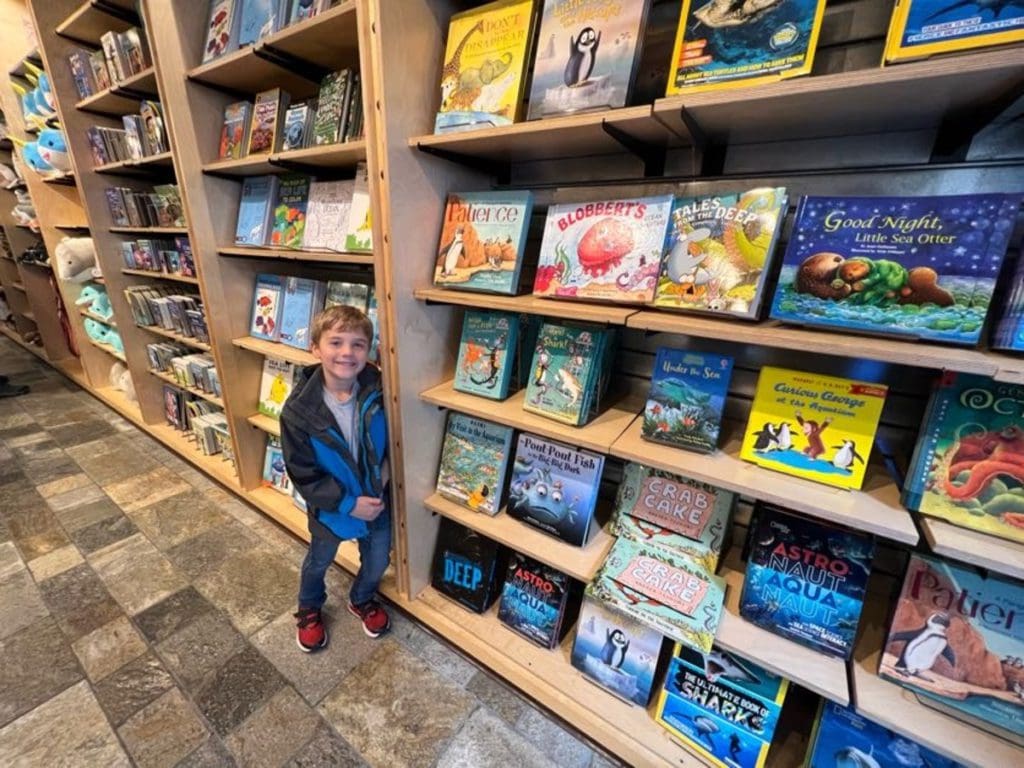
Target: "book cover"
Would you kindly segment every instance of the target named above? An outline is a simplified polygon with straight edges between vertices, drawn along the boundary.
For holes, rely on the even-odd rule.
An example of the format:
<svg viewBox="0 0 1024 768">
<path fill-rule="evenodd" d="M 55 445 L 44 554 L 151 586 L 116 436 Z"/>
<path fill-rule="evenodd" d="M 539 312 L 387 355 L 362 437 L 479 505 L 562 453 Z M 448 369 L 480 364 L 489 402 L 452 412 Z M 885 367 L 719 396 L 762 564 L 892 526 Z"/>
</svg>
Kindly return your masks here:
<svg viewBox="0 0 1024 768">
<path fill-rule="evenodd" d="M 495 516 L 501 508 L 513 434 L 512 428 L 456 412 L 449 412 L 442 450 L 436 488 L 439 494 L 472 510 Z"/>
<path fill-rule="evenodd" d="M 517 293 L 525 246 L 533 205 L 533 194 L 528 191 L 452 193 L 447 198 L 433 280 L 435 286 L 513 295 Z"/>
<path fill-rule="evenodd" d="M 102 50 L 96 50 L 90 55 L 89 60 L 90 65 L 96 84 L 96 93 L 110 88 L 112 81 L 111 74 L 108 68 L 105 56 Z M 226 3 L 232 0 L 225 0 Z"/>
<path fill-rule="evenodd" d="M 278 87 L 256 94 L 253 110 L 246 155 L 265 154 L 277 151 L 280 146 L 282 133 L 281 128 L 282 117 L 289 103 L 289 94 Z"/>
<path fill-rule="evenodd" d="M 292 496 L 292 485 L 286 469 L 280 438 L 273 435 L 268 435 L 263 468 L 262 482 L 263 486 L 272 488 L 285 495 Z"/>
<path fill-rule="evenodd" d="M 892 62 L 950 52 L 1024 41 L 1024 12 L 1012 2 L 953 2 L 949 0 L 897 0 L 886 41 L 885 62 Z"/>
<path fill-rule="evenodd" d="M 675 310 L 687 310 L 755 319 L 760 316 L 766 279 L 774 270 L 776 244 L 787 208 L 787 196 L 785 188 L 760 188 L 734 194 L 679 198 L 674 201 L 653 306 Z"/>
<path fill-rule="evenodd" d="M 344 109 L 345 91 L 351 76 L 351 70 L 346 69 L 340 71 L 327 73 L 320 82 L 317 100 L 318 106 L 313 122 L 312 133 L 312 143 L 317 146 L 333 144 L 339 142 L 339 129 Z"/>
<path fill-rule="evenodd" d="M 652 197 L 551 205 L 548 209 L 533 290 L 534 295 L 561 298 L 574 298 L 627 303 L 645 303 L 653 300 L 672 202 L 671 194 Z"/>
<path fill-rule="evenodd" d="M 800 517 L 758 501 L 756 521 L 748 533 L 751 542 L 740 604 L 740 614 L 749 621 L 777 634 L 831 656 L 849 658 L 853 648 L 874 552 L 874 540 L 870 535 Z"/>
<path fill-rule="evenodd" d="M 435 134 L 512 124 L 517 121 L 525 86 L 526 62 L 529 57 L 535 15 L 533 0 L 500 0 L 453 15 L 450 20 L 440 86 L 441 98 L 435 122 Z"/>
<path fill-rule="evenodd" d="M 367 167 L 365 161 L 357 164 L 345 240 L 345 250 L 352 252 L 373 252 L 372 214 Z"/>
<path fill-rule="evenodd" d="M 811 71 L 826 0 L 775 0 L 737 5 L 726 0 L 684 0 L 670 65 L 666 95 L 725 87 L 744 86 L 807 74 Z"/>
<path fill-rule="evenodd" d="M 278 28 L 277 23 L 277 12 L 278 0 L 240 0 L 241 8 L 238 43 L 239 47 L 253 44 L 275 32 Z"/>
<path fill-rule="evenodd" d="M 512 373 L 512 351 L 517 348 L 519 319 L 514 313 L 467 309 L 464 314 L 462 332 L 457 358 L 453 388 L 458 391 L 470 393 L 497 400 L 505 400 L 508 396 Z"/>
<path fill-rule="evenodd" d="M 623 699 L 641 707 L 646 707 L 653 691 L 655 675 L 663 643 L 663 637 L 659 632 L 604 604 L 585 596 L 581 607 L 571 654 L 571 662 L 585 677 Z"/>
<path fill-rule="evenodd" d="M 564 114 L 622 107 L 626 105 L 632 86 L 640 53 L 649 1 L 645 0 L 622 4 L 609 0 L 585 0 L 569 3 L 564 0 L 544 0 L 534 56 L 529 102 L 528 120 Z"/>
<path fill-rule="evenodd" d="M 273 203 L 277 196 L 279 181 L 276 175 L 263 175 L 265 176 L 248 177 L 243 180 L 236 227 L 235 244 L 261 246 L 267 242 L 274 215 Z"/>
<path fill-rule="evenodd" d="M 313 114 L 310 104 L 305 102 L 290 105 L 285 114 L 281 147 L 282 151 L 301 149 L 305 146 L 306 130 Z"/>
<path fill-rule="evenodd" d="M 207 26 L 207 34 L 201 62 L 205 63 L 234 50 L 238 47 L 238 29 L 242 0 L 211 0 Z"/>
<path fill-rule="evenodd" d="M 1000 313 L 1000 319 L 991 336 L 991 348 L 1019 352 L 1024 351 L 1024 258 L 1018 256 L 1014 269 L 1006 272 L 1010 278 L 1006 283 L 1009 288 L 1004 295 Z"/>
<path fill-rule="evenodd" d="M 337 281 L 330 281 L 327 285 L 325 308 L 333 306 L 351 306 L 359 309 L 365 313 L 368 312 L 368 306 L 370 290 L 370 286 L 360 283 L 353 283 Z"/>
<path fill-rule="evenodd" d="M 596 389 L 595 372 L 601 365 L 600 357 L 605 329 L 595 326 L 573 326 L 557 323 L 545 322 L 538 333 L 534 346 L 531 369 L 523 405 L 524 410 L 573 425 L 584 424 L 589 415 L 589 406 Z"/>
<path fill-rule="evenodd" d="M 321 311 L 324 292 L 324 284 L 312 279 L 290 276 L 285 279 L 279 331 L 279 342 L 298 349 L 309 351 L 311 342 L 310 328 L 314 316 Z"/>
<path fill-rule="evenodd" d="M 859 489 L 863 482 L 881 412 L 888 389 L 885 385 L 765 366 L 760 374 L 740 453 L 741 458 L 761 466 L 841 488 Z"/>
<path fill-rule="evenodd" d="M 1019 693 L 1024 687 L 1024 668 L 1019 664 L 1024 655 L 1024 622 L 1017 620 L 1024 607 L 1024 587 L 1020 582 L 988 575 L 966 566 L 912 553 L 882 656 L 879 674 L 923 696 L 925 704 L 933 704 L 952 715 L 1020 743 L 1024 732 L 1024 701 Z"/>
<path fill-rule="evenodd" d="M 511 478 L 507 511 L 509 515 L 571 544 L 582 547 L 587 543 L 591 530 L 605 456 L 572 447 L 534 435 L 524 433 L 519 436 Z"/>
<path fill-rule="evenodd" d="M 280 328 L 280 318 L 283 296 L 283 280 L 281 276 L 270 274 L 258 274 L 256 278 L 250 332 L 251 336 L 277 342 L 279 338 Z"/>
<path fill-rule="evenodd" d="M 163 384 L 164 410 L 165 419 L 168 425 L 180 431 L 186 428 L 186 417 L 184 407 L 184 392 L 176 387 L 168 384 Z"/>
<path fill-rule="evenodd" d="M 484 613 L 499 596 L 506 567 L 506 558 L 501 545 L 447 518 L 442 518 L 439 525 L 432 566 L 431 583 L 435 590 L 462 606 L 476 613 Z"/>
<path fill-rule="evenodd" d="M 305 228 L 306 216 L 311 180 L 309 176 L 294 174 L 281 176 L 274 199 L 273 220 L 269 242 L 274 246 L 290 248 L 298 248 L 302 246 Z"/>
<path fill-rule="evenodd" d="M 248 144 L 248 132 L 251 122 L 252 104 L 246 101 L 241 101 L 230 104 L 225 107 L 218 154 L 218 159 L 238 159 L 245 155 Z"/>
<path fill-rule="evenodd" d="M 1021 201 L 1021 195 L 988 194 L 923 197 L 801 197 L 771 308 L 772 318 L 804 324 L 968 345 L 978 342 Z"/>
<path fill-rule="evenodd" d="M 733 357 L 665 347 L 658 350 L 652 374 L 650 389 L 644 410 L 641 435 L 645 439 L 703 453 L 711 453 L 717 450 L 723 410 L 728 393 L 733 364 Z"/>
<path fill-rule="evenodd" d="M 511 552 L 498 610 L 499 621 L 537 645 L 551 650 L 557 646 L 565 628 L 565 617 L 571 584 L 571 577 L 517 552 Z"/>
<path fill-rule="evenodd" d="M 303 249 L 325 249 L 337 251 L 344 251 L 346 231 L 354 187 L 353 180 L 327 181 L 314 180 L 310 185 L 302 245 Z"/>
<path fill-rule="evenodd" d="M 146 146 L 146 155 L 153 155 L 163 153 L 169 150 L 165 127 L 162 107 L 159 102 L 146 100 L 141 102 L 139 115 L 142 125 L 142 132 Z"/>
</svg>

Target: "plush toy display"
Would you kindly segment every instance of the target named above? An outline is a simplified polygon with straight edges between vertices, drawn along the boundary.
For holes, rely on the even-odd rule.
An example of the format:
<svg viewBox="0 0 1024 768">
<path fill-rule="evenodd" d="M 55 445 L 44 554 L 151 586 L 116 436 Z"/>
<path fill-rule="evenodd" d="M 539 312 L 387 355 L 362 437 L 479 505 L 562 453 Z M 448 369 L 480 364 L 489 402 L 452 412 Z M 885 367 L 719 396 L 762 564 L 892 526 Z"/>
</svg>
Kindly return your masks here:
<svg viewBox="0 0 1024 768">
<path fill-rule="evenodd" d="M 102 343 L 107 343 L 107 337 L 111 329 L 107 326 L 90 318 L 84 318 L 84 327 L 87 334 L 92 340 Z"/>
<path fill-rule="evenodd" d="M 5 189 L 13 189 L 24 183 L 22 179 L 15 168 L 2 163 L 0 163 L 0 184 Z"/>
<path fill-rule="evenodd" d="M 100 276 L 100 272 L 96 264 L 96 256 L 94 244 L 91 237 L 83 237 L 77 238 L 65 237 L 57 245 L 54 256 L 54 265 L 58 275 L 62 280 L 79 283 Z"/>
<path fill-rule="evenodd" d="M 50 166 L 54 169 L 61 172 L 67 172 L 71 170 L 71 162 L 69 157 L 65 138 L 62 130 L 58 128 L 44 128 L 39 133 L 37 150 L 40 157 Z"/>
<path fill-rule="evenodd" d="M 125 365 L 119 362 L 115 362 L 111 367 L 109 377 L 109 382 L 112 387 L 123 392 L 130 401 L 137 402 L 137 398 L 131 376 Z"/>
<path fill-rule="evenodd" d="M 105 342 L 106 343 L 119 353 L 124 354 L 124 345 L 118 331 L 108 327 Z"/>
<path fill-rule="evenodd" d="M 113 317 L 113 310 L 106 292 L 102 287 L 90 284 L 84 287 L 75 301 L 76 306 L 85 307 L 93 314 L 108 320 Z"/>
<path fill-rule="evenodd" d="M 27 142 L 14 136 L 10 136 L 11 140 L 21 149 L 21 156 L 25 164 L 34 171 L 42 175 L 51 175 L 57 172 L 50 164 L 43 159 L 39 152 L 39 147 L 37 142 Z"/>
</svg>

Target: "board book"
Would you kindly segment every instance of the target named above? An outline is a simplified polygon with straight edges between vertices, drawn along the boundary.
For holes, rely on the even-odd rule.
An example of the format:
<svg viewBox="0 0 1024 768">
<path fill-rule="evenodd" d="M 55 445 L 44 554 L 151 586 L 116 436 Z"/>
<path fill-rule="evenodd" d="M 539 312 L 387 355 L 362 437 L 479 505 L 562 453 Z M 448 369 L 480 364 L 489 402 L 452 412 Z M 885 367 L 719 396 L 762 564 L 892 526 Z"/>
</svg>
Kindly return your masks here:
<svg viewBox="0 0 1024 768">
<path fill-rule="evenodd" d="M 556 647 L 569 624 L 567 620 L 568 606 L 572 581 L 570 577 L 550 567 L 517 552 L 511 552 L 498 610 L 498 619 L 511 629 L 541 647 L 552 649 Z"/>
<path fill-rule="evenodd" d="M 270 244 L 277 247 L 300 248 L 303 242 L 307 207 L 311 180 L 309 176 L 295 174 L 281 177 L 274 200 L 273 219 L 270 235 Z"/>
<path fill-rule="evenodd" d="M 236 227 L 235 242 L 238 245 L 263 246 L 267 241 L 273 220 L 273 204 L 277 194 L 279 181 L 276 175 L 263 175 L 265 176 L 248 177 L 243 180 Z"/>
<path fill-rule="evenodd" d="M 284 282 L 282 276 L 271 274 L 257 274 L 256 279 L 250 327 L 250 335 L 272 341 L 278 341 L 280 332 L 280 317 L 283 301 L 283 292 Z"/>
<path fill-rule="evenodd" d="M 1012 2 L 955 2 L 951 0 L 897 0 L 886 40 L 885 62 L 893 62 L 951 52 L 1024 41 L 1024 9 Z"/>
<path fill-rule="evenodd" d="M 612 356 L 612 330 L 598 326 L 574 325 L 545 321 L 536 338 L 523 406 L 524 410 L 576 426 L 583 424 L 596 412 L 597 401 L 607 382 L 607 377 L 602 377 Z"/>
<path fill-rule="evenodd" d="M 295 368 L 292 363 L 267 356 L 264 360 L 259 395 L 258 412 L 275 419 L 279 419 L 284 404 L 292 390 L 294 381 Z"/>
<path fill-rule="evenodd" d="M 264 487 L 269 487 L 288 496 L 292 495 L 292 485 L 286 469 L 280 438 L 273 435 L 268 435 L 263 468 L 262 483 Z"/>
<path fill-rule="evenodd" d="M 466 608 L 477 613 L 484 613 L 499 596 L 505 574 L 507 556 L 503 547 L 491 540 L 447 518 L 442 518 L 439 525 L 432 566 L 431 584 L 439 593 Z"/>
<path fill-rule="evenodd" d="M 512 448 L 513 429 L 465 414 L 449 412 L 443 443 L 436 488 L 440 495 L 472 510 L 494 516 L 501 510 L 506 475 Z"/>
<path fill-rule="evenodd" d="M 462 331 L 455 371 L 453 386 L 455 390 L 502 401 L 508 397 L 512 374 L 513 352 L 518 346 L 519 317 L 513 313 L 474 309 L 467 309 L 464 314 Z"/>
</svg>

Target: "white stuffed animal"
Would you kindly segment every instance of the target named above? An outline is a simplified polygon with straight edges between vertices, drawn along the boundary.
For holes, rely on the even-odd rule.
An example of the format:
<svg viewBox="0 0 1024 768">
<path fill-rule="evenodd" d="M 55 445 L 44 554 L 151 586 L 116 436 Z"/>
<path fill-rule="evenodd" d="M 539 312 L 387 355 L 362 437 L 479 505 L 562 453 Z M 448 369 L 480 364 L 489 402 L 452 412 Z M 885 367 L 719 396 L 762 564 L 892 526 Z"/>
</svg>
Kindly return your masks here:
<svg viewBox="0 0 1024 768">
<path fill-rule="evenodd" d="M 137 398 L 131 376 L 125 365 L 119 362 L 115 362 L 110 369 L 109 380 L 111 386 L 123 392 L 130 401 L 137 402 Z"/>
<path fill-rule="evenodd" d="M 62 280 L 79 283 L 100 276 L 100 271 L 96 264 L 96 254 L 93 239 L 89 237 L 82 237 L 76 238 L 64 237 L 56 247 L 54 257 L 54 265 L 58 275 Z"/>
</svg>

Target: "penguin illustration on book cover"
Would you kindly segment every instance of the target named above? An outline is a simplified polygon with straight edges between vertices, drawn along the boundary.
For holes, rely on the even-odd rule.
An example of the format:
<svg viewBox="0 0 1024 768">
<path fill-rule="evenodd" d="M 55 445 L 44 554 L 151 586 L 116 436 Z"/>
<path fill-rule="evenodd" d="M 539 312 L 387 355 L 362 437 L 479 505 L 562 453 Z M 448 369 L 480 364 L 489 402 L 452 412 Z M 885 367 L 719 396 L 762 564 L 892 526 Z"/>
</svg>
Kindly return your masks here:
<svg viewBox="0 0 1024 768">
<path fill-rule="evenodd" d="M 767 451 L 772 450 L 778 447 L 778 440 L 774 425 L 768 422 L 766 422 L 761 429 L 756 434 L 756 440 L 754 447 L 754 451 Z"/>
<path fill-rule="evenodd" d="M 441 276 L 451 276 L 455 274 L 455 270 L 463 251 L 463 228 L 460 226 L 455 229 L 452 241 L 441 248 L 439 255 L 442 266 Z"/>
<path fill-rule="evenodd" d="M 601 33 L 588 26 L 581 29 L 576 37 L 570 36 L 570 55 L 564 73 L 564 81 L 567 87 L 576 87 L 586 82 L 589 78 L 594 68 L 596 55 L 600 41 Z"/>
<path fill-rule="evenodd" d="M 848 439 L 844 439 L 841 445 L 832 447 L 838 451 L 831 462 L 836 468 L 848 470 L 855 461 L 859 461 L 863 464 L 864 460 L 857 451 L 855 441 Z"/>
<path fill-rule="evenodd" d="M 924 626 L 916 630 L 894 633 L 889 638 L 890 642 L 907 642 L 895 666 L 896 670 L 902 674 L 913 676 L 922 677 L 921 672 L 931 669 L 941 655 L 952 665 L 956 665 L 956 654 L 949 645 L 947 634 L 950 624 L 949 615 L 943 612 L 935 612 L 929 616 Z"/>
<path fill-rule="evenodd" d="M 601 652 L 601 659 L 607 665 L 615 669 L 621 669 L 625 660 L 626 654 L 630 645 L 630 641 L 626 635 L 621 629 L 615 628 L 609 628 L 606 632 L 606 640 Z"/>
</svg>

